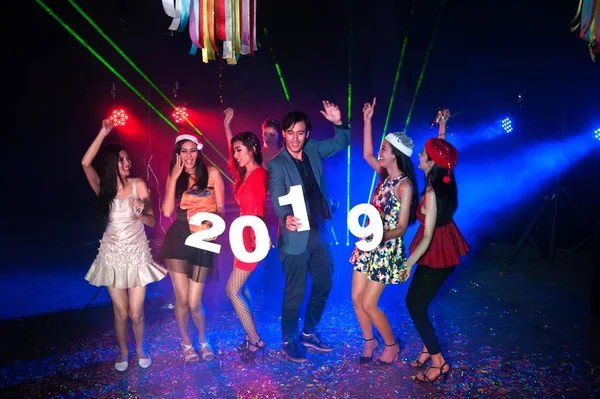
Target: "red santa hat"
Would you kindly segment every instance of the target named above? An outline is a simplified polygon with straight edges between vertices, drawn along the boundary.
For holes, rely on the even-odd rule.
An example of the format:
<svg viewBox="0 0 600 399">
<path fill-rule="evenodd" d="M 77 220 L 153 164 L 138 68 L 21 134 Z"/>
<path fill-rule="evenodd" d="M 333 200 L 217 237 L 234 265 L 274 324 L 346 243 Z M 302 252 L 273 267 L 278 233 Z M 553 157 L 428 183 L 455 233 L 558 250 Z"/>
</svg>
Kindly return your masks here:
<svg viewBox="0 0 600 399">
<path fill-rule="evenodd" d="M 429 138 L 425 144 L 425 149 L 428 155 L 434 163 L 443 168 L 448 169 L 447 175 L 443 179 L 444 183 L 449 183 L 451 174 L 458 161 L 458 151 L 453 145 L 446 141 L 435 138 Z"/>
<path fill-rule="evenodd" d="M 200 152 L 203 148 L 203 146 L 202 137 L 192 133 L 191 132 L 184 129 L 179 129 L 175 142 L 176 143 L 180 141 L 187 140 L 191 141 L 197 145 L 197 148 Z"/>
</svg>

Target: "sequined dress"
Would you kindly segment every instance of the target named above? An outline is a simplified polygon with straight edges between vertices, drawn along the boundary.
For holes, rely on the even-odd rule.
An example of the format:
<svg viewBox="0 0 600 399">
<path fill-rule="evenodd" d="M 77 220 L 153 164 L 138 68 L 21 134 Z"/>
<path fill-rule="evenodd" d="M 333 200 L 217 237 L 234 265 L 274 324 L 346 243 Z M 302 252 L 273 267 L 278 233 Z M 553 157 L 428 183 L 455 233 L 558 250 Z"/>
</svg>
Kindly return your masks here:
<svg viewBox="0 0 600 399">
<path fill-rule="evenodd" d="M 137 179 L 132 179 L 132 194 L 124 198 L 115 198 L 112 202 L 108 217 L 108 223 L 100 244 L 98 255 L 85 276 L 86 281 L 95 286 L 104 286 L 123 289 L 145 286 L 150 283 L 161 280 L 166 274 L 166 270 L 154 262 L 141 219 L 135 215 L 131 202 L 137 198 L 136 187 Z"/>
<path fill-rule="evenodd" d="M 385 242 L 373 250 L 369 251 L 365 251 L 355 248 L 350 258 L 355 270 L 360 272 L 366 274 L 369 279 L 384 284 L 396 284 L 406 282 L 409 276 L 404 264 L 407 258 L 403 237 L 398 237 Z M 384 182 L 380 184 L 373 197 L 371 203 L 382 214 L 382 219 L 384 231 L 388 231 L 397 227 L 399 220 L 401 205 L 400 201 L 395 194 L 394 190 L 397 184 L 407 176 L 401 175 L 393 179 L 386 178 Z"/>
</svg>

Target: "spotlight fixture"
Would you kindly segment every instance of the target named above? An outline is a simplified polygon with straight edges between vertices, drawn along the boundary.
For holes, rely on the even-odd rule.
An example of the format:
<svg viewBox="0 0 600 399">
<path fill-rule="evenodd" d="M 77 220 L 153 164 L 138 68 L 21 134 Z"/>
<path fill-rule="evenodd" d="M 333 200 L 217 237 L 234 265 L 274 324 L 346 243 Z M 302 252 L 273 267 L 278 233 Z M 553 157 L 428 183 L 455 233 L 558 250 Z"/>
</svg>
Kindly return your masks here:
<svg viewBox="0 0 600 399">
<path fill-rule="evenodd" d="M 186 107 L 184 102 L 184 105 L 176 106 L 172 114 L 173 119 L 176 123 L 181 124 L 185 122 L 189 118 L 189 114 Z M 179 81 L 175 81 L 173 91 L 174 98 L 176 102 L 180 101 L 179 96 Z"/>
<path fill-rule="evenodd" d="M 172 114 L 172 116 L 175 122 L 179 124 L 184 123 L 189 116 L 189 115 L 185 106 L 177 106 Z"/>
<path fill-rule="evenodd" d="M 513 130 L 512 122 L 510 118 L 504 118 L 501 122 L 502 129 L 503 129 L 505 133 L 510 134 Z"/>
<path fill-rule="evenodd" d="M 111 111 L 111 112 L 108 118 L 113 124 L 116 127 L 124 126 L 129 118 L 129 117 L 126 111 L 122 108 L 116 108 Z"/>
</svg>

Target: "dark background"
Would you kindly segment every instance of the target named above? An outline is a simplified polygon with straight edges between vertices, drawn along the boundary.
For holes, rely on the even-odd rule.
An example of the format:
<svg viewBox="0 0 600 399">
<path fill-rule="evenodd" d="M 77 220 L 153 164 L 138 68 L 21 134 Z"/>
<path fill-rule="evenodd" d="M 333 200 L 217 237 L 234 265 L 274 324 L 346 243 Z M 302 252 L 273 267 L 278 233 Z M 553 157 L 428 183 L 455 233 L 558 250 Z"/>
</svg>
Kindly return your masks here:
<svg viewBox="0 0 600 399">
<path fill-rule="evenodd" d="M 190 107 L 202 113 L 197 126 L 224 152 L 220 111 L 229 106 L 236 108 L 235 130 L 259 130 L 260 121 L 269 116 L 281 118 L 288 109 L 304 109 L 313 119 L 314 137 L 330 137 L 331 131 L 318 112 L 321 99 L 337 102 L 347 116 L 348 79 L 351 66 L 353 142 L 353 173 L 370 176 L 361 158 L 361 110 L 363 102 L 378 96 L 375 126 L 382 130 L 405 33 L 410 25 L 406 50 L 388 130 L 403 130 L 434 29 L 438 28 L 407 133 L 430 136 L 428 126 L 439 104 L 461 113 L 451 125 L 458 133 L 507 114 L 518 120 L 521 127 L 510 143 L 524 145 L 593 130 L 599 125 L 600 64 L 591 62 L 586 43 L 568 29 L 577 1 L 447 1 L 442 9 L 440 1 L 418 0 L 411 17 L 412 1 L 259 1 L 258 21 L 260 49 L 254 57 L 243 56 L 235 67 L 215 61 L 203 65 L 201 55 L 190 56 L 188 31 L 172 36 L 166 31 L 170 21 L 158 1 L 82 1 L 78 3 L 171 99 L 174 81 L 180 81 L 180 94 Z M 35 262 L 53 267 L 95 255 L 100 232 L 92 227 L 92 193 L 81 170 L 80 160 L 113 104 L 110 89 L 114 80 L 117 90 L 117 103 L 126 105 L 139 127 L 135 134 L 116 133 L 110 138 L 127 144 L 134 159 L 134 175 L 146 178 L 153 193 L 162 192 L 174 132 L 152 112 L 36 3 L 28 2 L 21 11 L 23 21 L 7 36 L 10 66 L 5 75 L 6 100 L 14 108 L 6 116 L 2 156 L 2 268 Z M 66 1 L 48 0 L 48 6 L 169 117 L 169 107 Z M 598 148 L 563 173 L 563 182 L 593 222 L 600 219 L 598 208 Z M 514 242 L 539 197 L 530 197 L 506 212 L 508 220 L 481 239 Z M 351 205 L 366 201 L 369 185 L 361 179 L 352 185 Z M 504 147 L 490 144 L 477 149 L 478 155 L 492 163 Z M 346 156 L 341 154 L 328 163 L 329 173 L 345 175 Z M 281 67 L 292 100 L 287 103 L 274 67 L 273 54 Z M 148 231 L 150 238 L 161 238 L 160 227 Z M 147 178 L 149 158 L 157 179 Z M 517 95 L 525 91 L 523 106 L 518 106 Z M 505 187 L 515 195 L 519 195 L 520 187 Z M 581 223 L 571 220 L 571 227 L 577 231 Z"/>
</svg>

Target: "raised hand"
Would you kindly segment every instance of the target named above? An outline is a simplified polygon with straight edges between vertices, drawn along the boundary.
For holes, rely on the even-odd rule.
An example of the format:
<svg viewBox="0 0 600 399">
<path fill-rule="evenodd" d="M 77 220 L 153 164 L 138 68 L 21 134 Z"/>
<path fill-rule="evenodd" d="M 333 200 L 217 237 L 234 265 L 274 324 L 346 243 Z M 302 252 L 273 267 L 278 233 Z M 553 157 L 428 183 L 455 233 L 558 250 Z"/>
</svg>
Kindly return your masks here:
<svg viewBox="0 0 600 399">
<path fill-rule="evenodd" d="M 108 136 L 114 127 L 114 125 L 110 120 L 106 119 L 102 121 L 102 126 L 100 132 L 104 137 Z"/>
<path fill-rule="evenodd" d="M 183 164 L 183 160 L 182 160 L 180 155 L 176 153 L 176 160 L 175 165 L 174 165 L 170 175 L 172 180 L 173 179 L 178 179 L 182 172 L 184 167 Z"/>
<path fill-rule="evenodd" d="M 440 110 L 439 113 L 438 120 L 439 118 L 439 124 L 445 125 L 450 117 L 451 115 L 449 109 L 442 109 L 444 110 Z"/>
<path fill-rule="evenodd" d="M 368 102 L 364 104 L 363 109 L 363 119 L 366 121 L 371 119 L 374 113 L 374 109 L 376 104 L 376 97 L 374 97 L 372 104 L 368 103 Z"/>
<path fill-rule="evenodd" d="M 331 103 L 328 101 L 323 101 L 324 110 L 320 111 L 323 116 L 329 121 L 337 125 L 341 125 L 341 113 L 338 106 L 333 103 Z"/>
<path fill-rule="evenodd" d="M 228 108 L 224 110 L 223 114 L 225 115 L 224 120 L 223 122 L 225 126 L 230 126 L 234 116 L 234 109 L 232 108 Z"/>
</svg>

